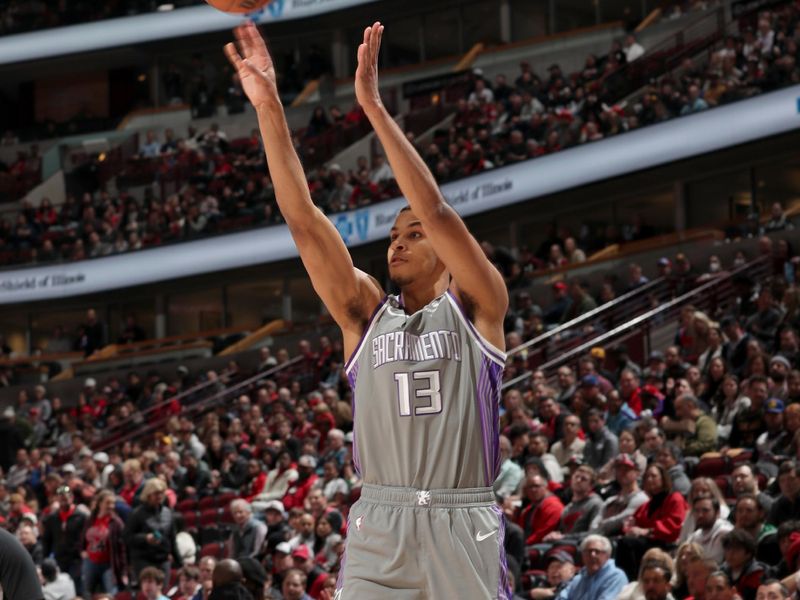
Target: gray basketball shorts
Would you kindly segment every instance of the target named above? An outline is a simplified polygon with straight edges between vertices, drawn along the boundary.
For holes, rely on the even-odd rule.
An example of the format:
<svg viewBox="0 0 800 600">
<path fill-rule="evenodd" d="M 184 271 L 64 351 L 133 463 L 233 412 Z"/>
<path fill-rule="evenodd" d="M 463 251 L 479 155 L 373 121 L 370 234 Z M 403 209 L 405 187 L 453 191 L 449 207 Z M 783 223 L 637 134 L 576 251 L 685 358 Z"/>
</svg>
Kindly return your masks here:
<svg viewBox="0 0 800 600">
<path fill-rule="evenodd" d="M 493 599 L 506 600 L 511 598 L 507 585 L 504 545 L 505 523 L 501 509 L 496 505 L 492 488 L 433 490 L 420 490 L 364 484 L 360 498 L 350 509 L 345 551 L 334 600 L 480 600 Z"/>
</svg>

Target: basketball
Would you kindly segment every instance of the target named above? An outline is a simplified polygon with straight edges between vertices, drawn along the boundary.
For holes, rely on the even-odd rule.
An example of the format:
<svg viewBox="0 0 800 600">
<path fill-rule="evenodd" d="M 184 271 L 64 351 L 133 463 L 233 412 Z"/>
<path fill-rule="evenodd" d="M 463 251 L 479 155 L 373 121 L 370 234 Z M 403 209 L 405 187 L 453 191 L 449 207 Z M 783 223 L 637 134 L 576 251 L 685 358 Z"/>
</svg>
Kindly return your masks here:
<svg viewBox="0 0 800 600">
<path fill-rule="evenodd" d="M 221 11 L 229 13 L 249 13 L 261 9 L 273 0 L 206 0 L 208 4 Z"/>
</svg>

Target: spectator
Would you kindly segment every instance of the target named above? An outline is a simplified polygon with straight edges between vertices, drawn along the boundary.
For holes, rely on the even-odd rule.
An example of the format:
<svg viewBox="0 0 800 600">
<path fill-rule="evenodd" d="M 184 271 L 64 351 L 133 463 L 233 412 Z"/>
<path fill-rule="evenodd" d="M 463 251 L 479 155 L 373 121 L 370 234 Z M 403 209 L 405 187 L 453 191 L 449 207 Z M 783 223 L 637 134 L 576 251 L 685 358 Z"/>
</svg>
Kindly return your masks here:
<svg viewBox="0 0 800 600">
<path fill-rule="evenodd" d="M 161 145 L 156 136 L 155 132 L 149 129 L 146 133 L 146 137 L 140 146 L 139 153 L 142 158 L 154 158 L 159 156 L 161 149 Z"/>
<path fill-rule="evenodd" d="M 689 543 L 697 543 L 703 550 L 706 556 L 720 563 L 723 559 L 722 539 L 733 528 L 733 524 L 720 515 L 720 501 L 715 497 L 700 496 L 695 498 L 692 507 L 692 512 L 696 526 L 695 530 L 688 538 Z"/>
<path fill-rule="evenodd" d="M 655 462 L 663 468 L 667 473 L 670 479 L 672 489 L 678 492 L 682 495 L 688 494 L 691 484 L 682 463 L 682 455 L 678 446 L 673 443 L 666 443 L 657 452 L 655 458 Z"/>
<path fill-rule="evenodd" d="M 250 504 L 241 498 L 232 501 L 230 507 L 236 527 L 232 530 L 231 541 L 231 557 L 238 560 L 239 558 L 256 556 L 260 552 L 267 533 L 267 526 L 262 522 L 254 518 Z"/>
<path fill-rule="evenodd" d="M 619 493 L 607 499 L 591 523 L 590 529 L 608 537 L 622 535 L 625 524 L 641 505 L 648 501 L 647 495 L 639 488 L 638 479 L 640 471 L 639 466 L 631 454 L 618 454 L 614 460 L 615 480 L 620 489 Z"/>
<path fill-rule="evenodd" d="M 608 430 L 605 424 L 605 416 L 599 409 L 591 409 L 588 413 L 588 430 L 589 430 L 583 455 L 587 464 L 594 469 L 599 469 L 602 467 L 618 453 L 618 440 L 616 436 Z"/>
<path fill-rule="evenodd" d="M 634 62 L 645 54 L 644 48 L 638 42 L 635 36 L 631 34 L 626 37 L 625 43 L 623 48 L 627 62 L 630 63 Z"/>
<path fill-rule="evenodd" d="M 161 592 L 166 578 L 164 572 L 156 567 L 149 566 L 142 569 L 137 575 L 137 580 L 140 585 L 140 592 L 145 600 L 170 600 Z"/>
<path fill-rule="evenodd" d="M 632 518 L 625 537 L 620 539 L 617 549 L 617 560 L 629 579 L 633 579 L 638 571 L 640 557 L 644 551 L 652 547 L 667 547 L 678 539 L 687 508 L 685 500 L 678 492 L 673 492 L 671 481 L 665 469 L 657 464 L 651 464 L 644 473 L 644 488 L 650 500 L 639 507 Z"/>
<path fill-rule="evenodd" d="M 549 533 L 555 530 L 559 523 L 564 507 L 560 499 L 548 490 L 546 479 L 540 475 L 531 475 L 526 478 L 523 492 L 530 504 L 519 515 L 518 525 L 524 529 L 525 543 L 528 546 L 542 542 Z"/>
<path fill-rule="evenodd" d="M 724 564 L 722 569 L 727 575 L 743 600 L 755 600 L 758 588 L 764 576 L 765 566 L 755 560 L 756 542 L 747 532 L 735 528 L 723 537 Z"/>
<path fill-rule="evenodd" d="M 551 448 L 551 452 L 558 462 L 566 474 L 568 464 L 573 459 L 583 461 L 586 442 L 579 437 L 581 425 L 579 417 L 573 415 L 569 415 L 564 419 L 563 436 L 560 440 L 556 441 Z"/>
<path fill-rule="evenodd" d="M 499 498 L 503 499 L 516 494 L 520 486 L 523 476 L 522 468 L 511 459 L 511 444 L 507 437 L 501 435 L 499 442 L 501 461 L 499 474 L 493 486 L 495 493 Z"/>
<path fill-rule="evenodd" d="M 43 582 L 43 591 L 45 600 L 73 600 L 76 596 L 76 587 L 68 574 L 60 572 L 56 561 L 47 558 L 42 564 L 41 571 Z"/>
<path fill-rule="evenodd" d="M 641 586 L 647 600 L 674 600 L 670 592 L 671 586 L 672 571 L 669 565 L 663 560 L 650 560 L 643 562 L 639 578 Z"/>
<path fill-rule="evenodd" d="M 74 503 L 73 491 L 67 486 L 61 486 L 56 490 L 57 502 L 53 507 L 53 512 L 47 516 L 43 522 L 43 534 L 42 543 L 44 555 L 48 557 L 52 555 L 61 571 L 73 580 L 76 588 L 80 590 L 82 585 L 81 570 L 82 566 L 81 549 L 81 535 L 84 529 L 87 517 Z"/>
<path fill-rule="evenodd" d="M 580 548 L 584 566 L 565 588 L 556 596 L 556 600 L 579 600 L 587 598 L 598 600 L 615 600 L 628 580 L 623 571 L 617 568 L 611 556 L 612 547 L 610 541 L 602 536 L 593 534 L 586 537 L 581 543 Z"/>
<path fill-rule="evenodd" d="M 596 308 L 597 305 L 594 299 L 586 292 L 584 283 L 574 280 L 570 286 L 570 293 L 571 303 L 566 309 L 561 319 L 561 323 L 566 323 Z"/>
<path fill-rule="evenodd" d="M 16 534 L 18 539 L 28 553 L 35 564 L 40 565 L 44 557 L 42 546 L 38 539 L 38 530 L 34 524 L 27 520 L 21 523 L 17 530 Z"/>
<path fill-rule="evenodd" d="M 307 581 L 307 576 L 301 569 L 291 568 L 285 575 L 283 579 L 282 592 L 284 600 L 313 600 L 305 592 Z"/>
<path fill-rule="evenodd" d="M 564 508 L 557 529 L 545 536 L 544 541 L 557 541 L 566 536 L 576 536 L 589 531 L 590 527 L 603 505 L 602 499 L 593 490 L 596 480 L 596 472 L 590 467 L 582 464 L 573 471 L 570 478 L 571 500 Z"/>
<path fill-rule="evenodd" d="M 738 597 L 736 590 L 731 583 L 730 578 L 726 572 L 719 570 L 709 574 L 705 584 L 705 600 L 736 600 Z"/>
<path fill-rule="evenodd" d="M 687 455 L 698 457 L 705 453 L 716 449 L 717 439 L 717 427 L 715 421 L 700 409 L 698 399 L 688 393 L 676 398 L 675 407 L 677 421 L 665 416 L 661 419 L 661 424 L 665 431 L 683 435 L 684 445 L 684 451 Z"/>
<path fill-rule="evenodd" d="M 776 528 L 772 525 L 766 522 L 766 512 L 763 506 L 759 502 L 757 496 L 751 493 L 743 493 L 738 498 L 736 502 L 733 514 L 733 521 L 736 528 L 746 531 L 759 543 L 767 536 L 775 532 Z"/>
<path fill-rule="evenodd" d="M 169 573 L 172 565 L 181 567 L 181 558 L 176 546 L 176 527 L 172 510 L 164 504 L 167 485 L 160 479 L 154 478 L 146 481 L 141 494 L 141 505 L 130 514 L 124 532 L 130 553 L 130 562 L 133 574 L 137 576 L 145 567 L 153 567 L 163 574 Z"/>
<path fill-rule="evenodd" d="M 95 499 L 95 506 L 86 522 L 85 528 L 82 533 L 81 547 L 83 560 L 82 573 L 83 596 L 90 598 L 99 586 L 102 592 L 114 594 L 127 584 L 127 551 L 123 538 L 124 524 L 115 511 L 116 499 L 114 493 L 108 490 L 102 490 Z"/>
<path fill-rule="evenodd" d="M 546 574 L 543 579 L 534 583 L 530 593 L 530 597 L 535 600 L 547 600 L 553 598 L 563 590 L 569 583 L 575 575 L 576 570 L 574 557 L 569 552 L 562 550 L 548 552 L 545 559 L 546 565 Z"/>
</svg>

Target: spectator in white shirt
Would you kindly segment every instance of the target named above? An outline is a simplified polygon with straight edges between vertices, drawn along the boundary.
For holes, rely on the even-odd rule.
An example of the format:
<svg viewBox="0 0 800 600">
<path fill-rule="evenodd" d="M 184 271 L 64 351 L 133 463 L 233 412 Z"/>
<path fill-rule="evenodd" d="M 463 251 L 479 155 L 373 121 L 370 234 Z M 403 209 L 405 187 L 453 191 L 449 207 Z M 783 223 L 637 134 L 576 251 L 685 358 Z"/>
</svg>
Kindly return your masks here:
<svg viewBox="0 0 800 600">
<path fill-rule="evenodd" d="M 634 35 L 627 35 L 623 49 L 625 53 L 627 62 L 629 63 L 633 62 L 645 54 L 645 50 L 642 45 L 638 43 Z"/>
<path fill-rule="evenodd" d="M 485 81 L 479 77 L 475 81 L 475 88 L 468 98 L 468 103 L 479 103 L 480 100 L 484 100 L 486 103 L 490 103 L 494 101 L 494 95 L 491 89 L 487 88 Z"/>
<path fill-rule="evenodd" d="M 373 162 L 372 169 L 370 172 L 370 181 L 374 184 L 378 184 L 384 181 L 389 180 L 394 178 L 393 172 L 383 155 L 378 154 L 374 157 Z"/>
<path fill-rule="evenodd" d="M 723 536 L 733 529 L 733 524 L 720 516 L 720 502 L 716 497 L 702 496 L 694 500 L 692 510 L 696 525 L 696 529 L 688 538 L 688 543 L 698 543 L 703 549 L 706 557 L 714 559 L 717 563 L 722 563 L 724 556 L 722 542 Z"/>
</svg>

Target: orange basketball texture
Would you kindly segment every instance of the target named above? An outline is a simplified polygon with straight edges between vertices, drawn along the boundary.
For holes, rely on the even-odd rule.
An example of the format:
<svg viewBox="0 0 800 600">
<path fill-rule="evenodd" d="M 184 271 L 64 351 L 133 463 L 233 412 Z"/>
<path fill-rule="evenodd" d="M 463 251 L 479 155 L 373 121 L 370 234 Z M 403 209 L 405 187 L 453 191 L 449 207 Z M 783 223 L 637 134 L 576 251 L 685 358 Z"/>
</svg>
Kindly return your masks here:
<svg viewBox="0 0 800 600">
<path fill-rule="evenodd" d="M 221 11 L 229 13 L 249 13 L 257 10 L 269 4 L 273 0 L 206 0 L 208 4 Z"/>
</svg>

